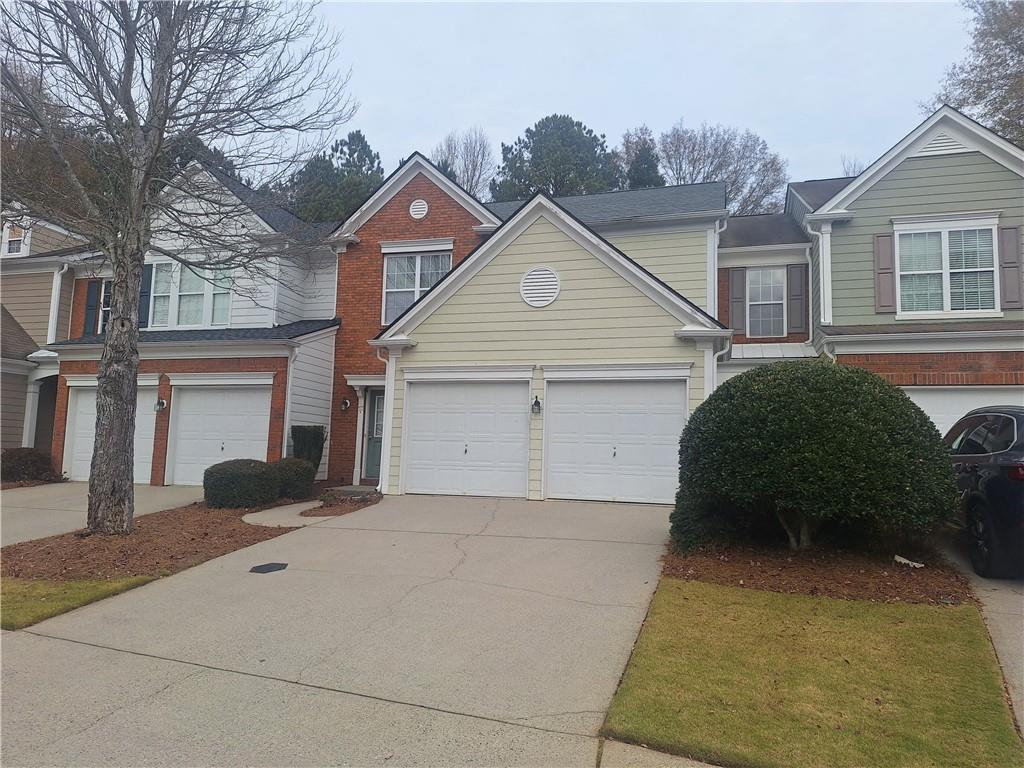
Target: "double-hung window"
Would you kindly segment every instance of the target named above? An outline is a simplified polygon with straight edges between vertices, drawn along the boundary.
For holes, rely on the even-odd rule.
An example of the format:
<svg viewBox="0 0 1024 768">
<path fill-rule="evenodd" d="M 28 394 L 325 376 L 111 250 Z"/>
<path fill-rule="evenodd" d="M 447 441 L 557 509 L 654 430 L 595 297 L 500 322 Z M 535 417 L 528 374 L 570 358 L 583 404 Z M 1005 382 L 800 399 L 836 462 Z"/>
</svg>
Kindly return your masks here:
<svg viewBox="0 0 1024 768">
<path fill-rule="evenodd" d="M 230 318 L 231 278 L 227 271 L 202 271 L 169 262 L 161 262 L 153 265 L 149 327 L 200 327 L 228 324 Z"/>
<path fill-rule="evenodd" d="M 786 267 L 747 268 L 747 329 L 746 336 L 750 338 L 767 337 L 786 337 Z"/>
<path fill-rule="evenodd" d="M 111 310 L 112 288 L 112 280 L 103 280 L 101 286 L 100 307 L 97 333 L 102 334 L 105 330 L 108 324 Z"/>
<path fill-rule="evenodd" d="M 436 284 L 451 269 L 451 252 L 435 252 L 433 253 L 402 253 L 386 254 L 382 314 L 383 324 L 390 324 L 423 294 Z"/>
<path fill-rule="evenodd" d="M 897 225 L 896 237 L 897 291 L 897 314 L 902 315 L 949 315 L 979 313 L 997 313 L 999 308 L 997 265 L 996 225 L 974 226 L 952 223 L 947 225 L 919 225 L 909 232 Z"/>
<path fill-rule="evenodd" d="M 19 255 L 22 253 L 24 240 L 24 232 L 22 228 L 11 224 L 7 232 L 6 251 L 6 255 Z"/>
</svg>

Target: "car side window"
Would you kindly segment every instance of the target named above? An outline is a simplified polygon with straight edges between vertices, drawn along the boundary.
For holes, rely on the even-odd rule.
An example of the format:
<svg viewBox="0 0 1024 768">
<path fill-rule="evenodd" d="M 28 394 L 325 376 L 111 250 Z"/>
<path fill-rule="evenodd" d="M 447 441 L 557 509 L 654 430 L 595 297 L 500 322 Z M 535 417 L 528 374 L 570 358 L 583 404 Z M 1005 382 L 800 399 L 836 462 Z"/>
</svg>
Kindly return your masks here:
<svg viewBox="0 0 1024 768">
<path fill-rule="evenodd" d="M 980 416 L 970 416 L 962 419 L 953 426 L 947 433 L 944 439 L 946 444 L 954 454 L 961 453 L 965 453 L 960 449 L 966 436 L 974 431 L 984 418 Z"/>
<path fill-rule="evenodd" d="M 988 430 L 983 441 L 985 453 L 995 453 L 1009 449 L 1015 440 L 1015 425 L 1013 419 L 1005 416 L 993 415 L 988 418 Z"/>
</svg>

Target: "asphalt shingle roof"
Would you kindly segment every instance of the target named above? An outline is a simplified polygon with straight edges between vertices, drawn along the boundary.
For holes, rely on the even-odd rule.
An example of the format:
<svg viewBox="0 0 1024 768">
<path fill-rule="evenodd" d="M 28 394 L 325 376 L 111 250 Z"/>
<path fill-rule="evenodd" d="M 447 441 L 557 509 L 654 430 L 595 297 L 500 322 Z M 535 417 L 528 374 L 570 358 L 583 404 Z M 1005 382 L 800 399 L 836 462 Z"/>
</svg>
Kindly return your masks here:
<svg viewBox="0 0 1024 768">
<path fill-rule="evenodd" d="M 0 304 L 0 357 L 11 359 L 25 360 L 32 352 L 38 351 L 39 347 L 13 316 L 6 307 Z"/>
<path fill-rule="evenodd" d="M 310 225 L 275 201 L 272 196 L 257 191 L 242 182 L 227 175 L 218 169 L 207 167 L 208 171 L 234 195 L 276 232 L 301 237 L 315 236 L 322 225 Z"/>
<path fill-rule="evenodd" d="M 857 177 L 851 176 L 849 177 L 842 177 L 794 182 L 788 186 L 797 194 L 815 211 Z"/>
<path fill-rule="evenodd" d="M 322 319 L 320 320 L 305 320 L 283 325 L 265 328 L 235 328 L 180 330 L 141 330 L 139 336 L 139 343 L 180 342 L 192 341 L 200 343 L 207 341 L 268 341 L 293 339 L 340 324 L 339 319 Z M 103 344 L 104 337 L 99 334 L 56 343 L 48 346 L 57 347 Z"/>
<path fill-rule="evenodd" d="M 721 233 L 719 244 L 721 248 L 731 248 L 760 245 L 795 244 L 805 244 L 809 242 L 809 238 L 800 225 L 787 213 L 770 214 L 729 217 L 726 229 Z"/>
<path fill-rule="evenodd" d="M 560 197 L 553 199 L 582 222 L 589 226 L 655 218 L 670 217 L 674 215 L 724 210 L 726 206 L 726 185 L 722 182 L 706 183 Z M 486 207 L 503 220 L 512 215 L 526 201 L 486 202 Z"/>
</svg>

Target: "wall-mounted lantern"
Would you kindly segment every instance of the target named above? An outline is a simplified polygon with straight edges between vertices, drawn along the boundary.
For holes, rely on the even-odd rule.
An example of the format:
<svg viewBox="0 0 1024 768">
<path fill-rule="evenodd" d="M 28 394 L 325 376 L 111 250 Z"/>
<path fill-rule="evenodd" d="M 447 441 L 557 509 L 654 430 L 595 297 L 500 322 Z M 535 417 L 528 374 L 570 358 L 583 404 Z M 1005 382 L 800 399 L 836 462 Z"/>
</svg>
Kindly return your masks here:
<svg viewBox="0 0 1024 768">
<path fill-rule="evenodd" d="M 541 413 L 542 407 L 539 397 L 535 396 L 534 400 L 531 406 L 531 412 L 536 415 Z"/>
<path fill-rule="evenodd" d="M 341 401 L 340 406 L 341 411 L 347 411 L 351 406 L 351 401 L 346 398 Z"/>
<path fill-rule="evenodd" d="M 162 399 L 158 399 L 154 405 L 154 412 L 161 412 L 166 409 L 167 405 L 166 400 Z"/>
</svg>

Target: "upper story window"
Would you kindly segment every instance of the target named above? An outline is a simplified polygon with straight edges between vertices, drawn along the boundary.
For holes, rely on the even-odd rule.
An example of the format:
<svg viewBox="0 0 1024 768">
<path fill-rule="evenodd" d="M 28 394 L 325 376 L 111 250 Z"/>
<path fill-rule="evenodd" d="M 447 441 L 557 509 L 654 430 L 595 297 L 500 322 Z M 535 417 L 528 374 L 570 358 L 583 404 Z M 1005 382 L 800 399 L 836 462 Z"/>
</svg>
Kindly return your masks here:
<svg viewBox="0 0 1024 768">
<path fill-rule="evenodd" d="M 421 296 L 438 282 L 451 268 L 452 253 L 448 252 L 435 252 L 433 253 L 394 253 L 385 255 L 385 267 L 382 314 L 382 322 L 389 325 Z"/>
<path fill-rule="evenodd" d="M 781 267 L 747 268 L 747 338 L 767 337 L 786 337 L 786 267 Z"/>
<path fill-rule="evenodd" d="M 20 227 L 11 224 L 6 231 L 6 246 L 4 250 L 4 255 L 22 255 L 24 250 L 25 236 L 24 230 Z"/>
<path fill-rule="evenodd" d="M 230 317 L 231 280 L 228 274 L 222 271 L 212 272 L 193 270 L 188 267 L 168 262 L 160 262 L 153 265 L 150 305 L 149 327 L 202 327 L 228 324 Z"/>
<path fill-rule="evenodd" d="M 998 312 L 999 308 L 998 277 L 996 271 L 998 260 L 995 225 L 969 228 L 953 224 L 945 228 L 940 225 L 922 225 L 911 231 L 897 231 L 895 241 L 897 273 L 897 314 L 941 314 Z"/>
<path fill-rule="evenodd" d="M 112 292 L 112 280 L 104 280 L 101 285 L 100 306 L 97 333 L 102 334 L 106 328 L 110 316 Z"/>
</svg>

